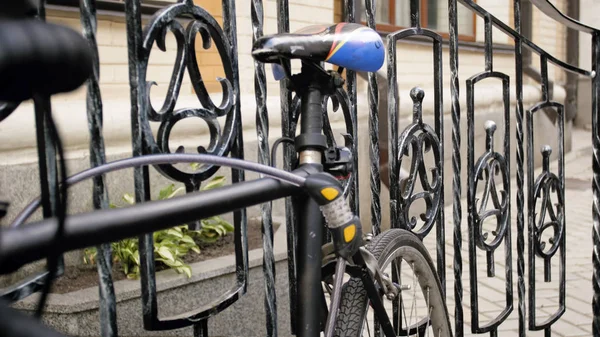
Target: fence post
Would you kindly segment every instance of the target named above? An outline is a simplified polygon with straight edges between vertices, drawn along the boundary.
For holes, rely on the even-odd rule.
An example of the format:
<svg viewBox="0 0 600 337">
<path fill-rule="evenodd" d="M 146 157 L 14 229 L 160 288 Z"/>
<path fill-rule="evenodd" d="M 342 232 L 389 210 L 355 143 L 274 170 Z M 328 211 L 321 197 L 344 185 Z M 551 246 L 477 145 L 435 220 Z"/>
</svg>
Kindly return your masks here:
<svg viewBox="0 0 600 337">
<path fill-rule="evenodd" d="M 593 164 L 592 162 L 593 172 L 592 186 L 593 192 L 593 206 L 592 210 L 593 222 L 593 277 L 592 281 L 594 293 L 592 302 L 593 316 L 592 332 L 594 337 L 600 336 L 600 137 L 599 131 L 600 87 L 600 76 L 598 72 L 600 69 L 600 32 L 594 31 L 592 38 L 592 69 L 593 73 L 592 88 L 592 128 Z"/>
</svg>

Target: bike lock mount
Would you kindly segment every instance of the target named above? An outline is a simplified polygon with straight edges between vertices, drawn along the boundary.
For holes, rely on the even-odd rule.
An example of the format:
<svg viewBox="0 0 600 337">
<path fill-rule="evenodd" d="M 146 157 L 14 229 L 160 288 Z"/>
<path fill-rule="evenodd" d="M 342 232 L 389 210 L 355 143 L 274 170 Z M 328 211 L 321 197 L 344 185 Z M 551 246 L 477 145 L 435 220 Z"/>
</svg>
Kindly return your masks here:
<svg viewBox="0 0 600 337">
<path fill-rule="evenodd" d="M 304 186 L 308 193 L 319 205 L 326 222 L 327 226 L 331 232 L 336 254 L 349 261 L 362 244 L 362 226 L 358 217 L 355 216 L 344 197 L 340 184 L 333 176 L 325 173 L 316 173 L 307 177 Z"/>
</svg>

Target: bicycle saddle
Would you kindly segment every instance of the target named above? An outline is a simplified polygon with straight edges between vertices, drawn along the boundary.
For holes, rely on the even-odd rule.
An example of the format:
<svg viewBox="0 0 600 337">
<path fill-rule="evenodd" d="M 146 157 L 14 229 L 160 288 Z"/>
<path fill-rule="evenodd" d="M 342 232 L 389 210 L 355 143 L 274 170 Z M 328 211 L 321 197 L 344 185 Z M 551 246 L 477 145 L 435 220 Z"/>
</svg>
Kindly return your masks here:
<svg viewBox="0 0 600 337">
<path fill-rule="evenodd" d="M 360 24 L 348 23 L 339 23 L 331 26 L 323 25 L 312 25 L 290 34 L 279 34 L 261 37 L 254 43 L 252 54 L 256 60 L 266 63 L 279 63 L 281 58 L 298 59 L 315 62 L 326 62 L 356 71 L 366 71 L 373 72 L 379 70 L 383 63 L 385 53 L 383 43 L 379 34 L 373 30 Z"/>
<path fill-rule="evenodd" d="M 35 94 L 50 95 L 74 90 L 83 84 L 92 73 L 92 55 L 88 44 L 82 35 L 69 28 L 32 19 L 9 20 L 4 19 L 0 21 L 0 84 L 0 101 L 19 102 L 30 98 Z"/>
</svg>

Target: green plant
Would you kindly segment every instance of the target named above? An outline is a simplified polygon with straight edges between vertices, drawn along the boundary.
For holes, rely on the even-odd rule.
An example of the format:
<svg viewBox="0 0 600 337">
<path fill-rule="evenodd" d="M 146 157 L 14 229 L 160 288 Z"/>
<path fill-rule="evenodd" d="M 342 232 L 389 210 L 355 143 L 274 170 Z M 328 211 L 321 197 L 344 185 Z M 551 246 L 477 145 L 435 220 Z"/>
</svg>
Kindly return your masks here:
<svg viewBox="0 0 600 337">
<path fill-rule="evenodd" d="M 187 277 L 191 277 L 191 267 L 184 262 L 183 257 L 191 252 L 200 253 L 200 249 L 196 240 L 208 243 L 213 242 L 233 231 L 235 227 L 219 216 L 216 216 L 201 220 L 201 229 L 191 231 L 187 225 L 183 225 L 159 231 L 153 233 L 154 251 L 154 260 L 157 265 L 163 265 L 167 268 L 174 269 L 177 273 L 184 273 Z M 121 269 L 128 278 L 133 279 L 138 278 L 140 273 L 139 243 L 137 238 L 128 238 L 111 244 L 113 261 L 120 263 Z M 172 184 L 160 190 L 158 200 L 170 199 L 183 191 L 183 187 L 177 188 Z M 89 248 L 84 251 L 83 263 L 90 264 L 95 263 L 97 253 L 96 248 Z M 226 178 L 218 176 L 208 182 L 201 190 L 207 190 L 223 186 Z M 122 200 L 131 205 L 135 204 L 135 198 L 130 193 L 123 194 Z M 110 208 L 118 207 L 111 203 Z"/>
</svg>

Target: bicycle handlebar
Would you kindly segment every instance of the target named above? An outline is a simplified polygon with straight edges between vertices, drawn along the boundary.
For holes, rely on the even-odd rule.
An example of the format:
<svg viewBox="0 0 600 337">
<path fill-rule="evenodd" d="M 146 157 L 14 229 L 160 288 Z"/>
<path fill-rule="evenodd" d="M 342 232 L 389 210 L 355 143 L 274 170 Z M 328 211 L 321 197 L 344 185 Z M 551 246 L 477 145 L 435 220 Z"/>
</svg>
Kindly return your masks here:
<svg viewBox="0 0 600 337">
<path fill-rule="evenodd" d="M 180 224 L 229 212 L 292 195 L 302 189 L 300 187 L 271 178 L 262 178 L 257 180 L 242 182 L 216 189 L 186 195 L 171 199 L 156 201 L 150 201 L 126 208 L 101 210 L 68 216 L 60 242 L 54 242 L 58 223 L 57 218 L 51 218 L 25 225 L 21 227 L 0 230 L 0 274 L 12 272 L 27 263 L 35 261 L 57 253 L 84 248 L 108 242 L 112 242 L 174 226 Z"/>
<path fill-rule="evenodd" d="M 32 19 L 14 21 L 10 20 L 0 20 L 0 79 L 0 100 L 4 101 L 17 102 L 32 98 L 34 94 L 47 95 L 71 91 L 82 85 L 92 73 L 92 55 L 88 44 L 82 35 L 69 28 Z"/>
</svg>

